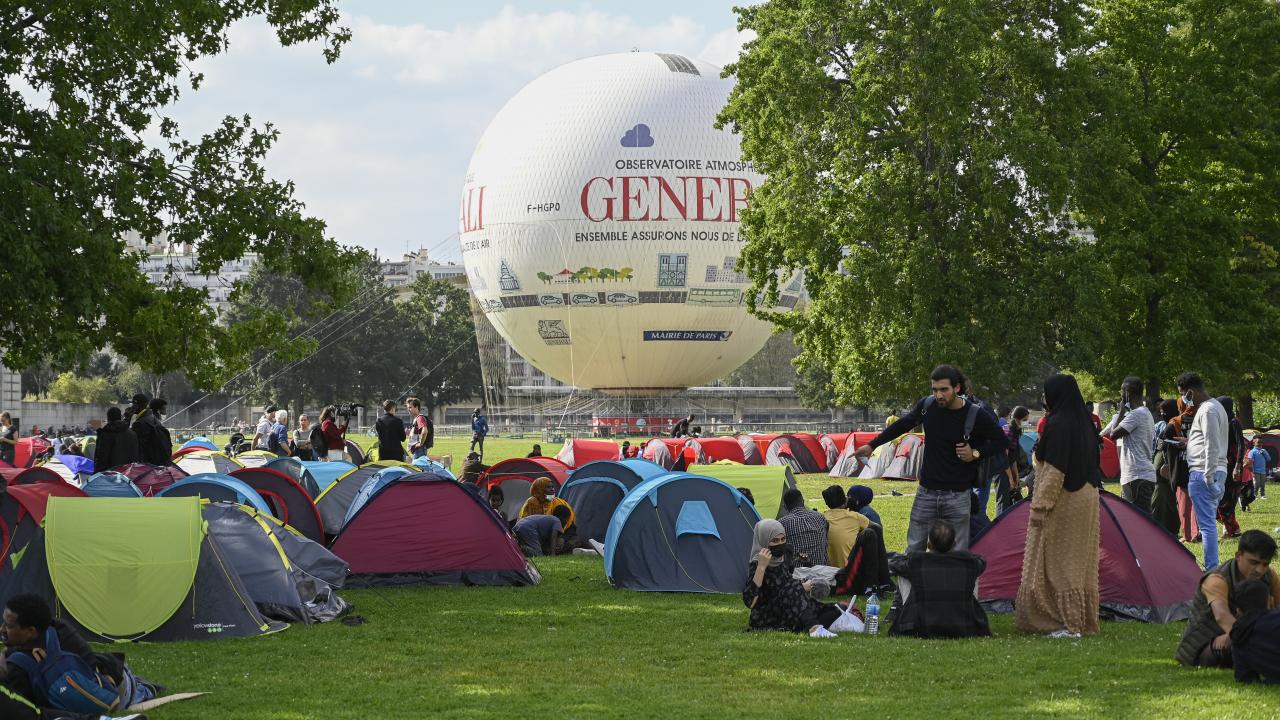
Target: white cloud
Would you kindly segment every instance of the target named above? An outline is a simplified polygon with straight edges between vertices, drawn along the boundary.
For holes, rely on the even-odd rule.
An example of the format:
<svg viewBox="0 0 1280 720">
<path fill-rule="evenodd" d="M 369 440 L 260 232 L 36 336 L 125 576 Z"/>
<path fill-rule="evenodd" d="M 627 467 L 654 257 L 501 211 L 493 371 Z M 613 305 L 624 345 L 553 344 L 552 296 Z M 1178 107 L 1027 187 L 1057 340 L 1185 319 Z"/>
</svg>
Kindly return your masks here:
<svg viewBox="0 0 1280 720">
<path fill-rule="evenodd" d="M 504 103 L 531 79 L 563 63 L 586 56 L 637 49 L 682 53 L 718 64 L 733 60 L 746 37 L 730 27 L 735 20 L 726 5 L 721 26 L 711 28 L 681 13 L 644 19 L 586 8 L 577 11 L 521 12 L 507 5 L 491 15 L 444 30 L 419 23 L 394 24 L 355 14 L 343 18 L 354 34 L 337 63 L 326 66 L 318 44 L 281 49 L 273 31 L 262 21 L 242 23 L 232 29 L 229 53 L 198 63 L 207 80 L 200 93 L 188 93 L 173 113 L 189 135 L 207 130 L 225 114 L 249 113 L 257 122 L 272 122 L 282 133 L 267 162 L 274 176 L 292 179 L 309 212 L 323 218 L 339 242 L 377 249 L 386 257 L 417 247 L 439 247 L 442 259 L 456 258 L 457 201 L 470 154 L 486 125 Z"/>
</svg>

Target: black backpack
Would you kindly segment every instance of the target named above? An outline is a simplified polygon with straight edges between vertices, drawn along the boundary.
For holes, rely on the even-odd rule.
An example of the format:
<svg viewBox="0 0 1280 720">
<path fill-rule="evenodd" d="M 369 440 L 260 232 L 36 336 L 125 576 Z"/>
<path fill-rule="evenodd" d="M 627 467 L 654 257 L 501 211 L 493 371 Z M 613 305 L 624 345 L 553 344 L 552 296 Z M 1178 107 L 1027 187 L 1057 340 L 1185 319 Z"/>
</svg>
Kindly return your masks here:
<svg viewBox="0 0 1280 720">
<path fill-rule="evenodd" d="M 1005 470 L 1009 466 L 1008 449 L 1008 439 L 1002 437 L 1002 441 L 996 449 L 979 459 L 977 471 L 977 486 L 980 487 L 994 475 Z M 963 438 L 965 442 L 969 442 L 978 415 L 982 410 L 982 406 L 976 401 L 967 398 L 967 412 L 964 425 Z M 925 397 L 921 415 L 926 413 L 936 402 L 936 398 L 932 395 Z"/>
<path fill-rule="evenodd" d="M 309 441 L 317 459 L 326 459 L 328 452 L 323 433 L 318 425 L 311 427 L 309 435 Z"/>
</svg>

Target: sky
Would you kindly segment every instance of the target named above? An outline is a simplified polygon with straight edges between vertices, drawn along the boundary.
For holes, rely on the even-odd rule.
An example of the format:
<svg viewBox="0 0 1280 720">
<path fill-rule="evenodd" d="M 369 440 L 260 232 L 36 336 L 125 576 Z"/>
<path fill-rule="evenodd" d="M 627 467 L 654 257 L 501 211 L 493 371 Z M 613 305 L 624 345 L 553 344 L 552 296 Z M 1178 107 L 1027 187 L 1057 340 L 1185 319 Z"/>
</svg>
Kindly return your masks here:
<svg viewBox="0 0 1280 720">
<path fill-rule="evenodd" d="M 327 66 L 317 44 L 282 48 L 264 20 L 245 21 L 232 28 L 228 52 L 202 60 L 194 67 L 206 76 L 199 91 L 188 91 L 170 112 L 189 138 L 211 130 L 223 116 L 248 114 L 258 123 L 271 122 L 281 133 L 265 164 L 275 178 L 292 180 L 309 213 L 326 221 L 331 235 L 343 244 L 376 250 L 383 258 L 398 258 L 407 251 L 427 248 L 432 259 L 460 260 L 456 231 L 460 193 L 471 153 L 486 126 L 510 97 L 536 76 L 573 59 L 634 49 L 680 53 L 721 65 L 734 60 L 745 37 L 737 31 L 733 3 L 719 0 L 573 3 L 540 1 L 435 3 L 418 0 L 339 0 L 344 23 L 354 34 L 335 64 Z"/>
</svg>

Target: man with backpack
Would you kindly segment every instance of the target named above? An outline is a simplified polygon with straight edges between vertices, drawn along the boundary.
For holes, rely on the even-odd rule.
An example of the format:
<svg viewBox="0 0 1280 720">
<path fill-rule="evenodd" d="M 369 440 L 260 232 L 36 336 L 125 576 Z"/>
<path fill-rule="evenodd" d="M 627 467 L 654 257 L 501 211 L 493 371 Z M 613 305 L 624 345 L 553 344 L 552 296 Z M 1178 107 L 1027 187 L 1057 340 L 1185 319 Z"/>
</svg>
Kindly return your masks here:
<svg viewBox="0 0 1280 720">
<path fill-rule="evenodd" d="M 427 456 L 429 450 L 434 444 L 434 425 L 428 416 L 422 412 L 421 400 L 412 396 L 405 401 L 411 415 L 409 434 L 409 446 L 410 454 L 414 458 Z"/>
<path fill-rule="evenodd" d="M 22 717 L 21 704 L 43 707 L 38 718 L 107 718 L 101 713 L 121 711 L 155 697 L 161 689 L 135 676 L 120 655 L 94 653 L 86 641 L 72 628 L 61 621 L 53 619 L 51 610 L 43 598 L 36 595 L 22 594 L 9 598 L 5 605 L 0 633 L 5 647 L 4 693 L 0 693 L 0 709 L 11 707 L 19 708 L 19 714 L 2 713 L 3 718 Z M 140 720 L 143 716 L 135 714 L 124 717 Z"/>
<path fill-rule="evenodd" d="M 982 460 L 1007 450 L 1006 440 L 993 415 L 967 399 L 961 393 L 966 380 L 958 368 L 944 364 L 935 368 L 930 375 L 932 394 L 921 399 L 907 413 L 855 452 L 859 457 L 869 458 L 874 449 L 923 424 L 925 434 L 924 453 L 919 476 L 919 486 L 912 506 L 906 552 L 924 551 L 930 529 L 935 520 L 944 520 L 955 529 L 955 549 L 967 550 L 969 542 L 970 492 L 979 486 Z"/>
</svg>

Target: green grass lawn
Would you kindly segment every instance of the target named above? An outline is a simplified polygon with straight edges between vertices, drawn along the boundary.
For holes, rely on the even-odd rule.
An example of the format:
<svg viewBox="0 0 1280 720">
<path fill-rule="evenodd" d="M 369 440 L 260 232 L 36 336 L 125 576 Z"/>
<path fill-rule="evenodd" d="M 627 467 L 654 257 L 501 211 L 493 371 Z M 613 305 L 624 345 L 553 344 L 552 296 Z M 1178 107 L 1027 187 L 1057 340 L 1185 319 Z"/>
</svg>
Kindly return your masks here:
<svg viewBox="0 0 1280 720">
<path fill-rule="evenodd" d="M 599 558 L 561 557 L 536 561 L 544 582 L 533 588 L 402 588 L 343 592 L 368 624 L 297 626 L 267 638 L 124 646 L 138 672 L 180 691 L 211 691 L 210 696 L 165 707 L 150 715 L 161 720 L 239 718 L 293 720 L 303 718 L 598 718 L 911 717 L 928 718 L 1047 717 L 1280 718 L 1280 698 L 1273 689 L 1235 684 L 1229 671 L 1184 671 L 1171 658 L 1183 626 L 1105 622 L 1098 638 L 1056 640 L 1015 634 L 1010 616 L 992 616 L 993 638 L 961 641 L 928 641 L 855 635 L 825 641 L 787 633 L 744 633 L 748 613 L 737 595 L 642 594 L 608 587 Z M 890 549 L 903 548 L 913 484 L 873 482 Z M 1279 496 L 1241 514 L 1242 526 L 1269 530 L 1280 525 Z M 527 453 L 531 441 L 492 440 L 488 459 Z M 803 476 L 799 485 L 812 501 L 829 482 L 825 476 Z M 467 440 L 444 438 L 436 449 L 463 457 Z M 1234 542 L 1226 542 L 1223 557 L 1234 552 Z"/>
</svg>

